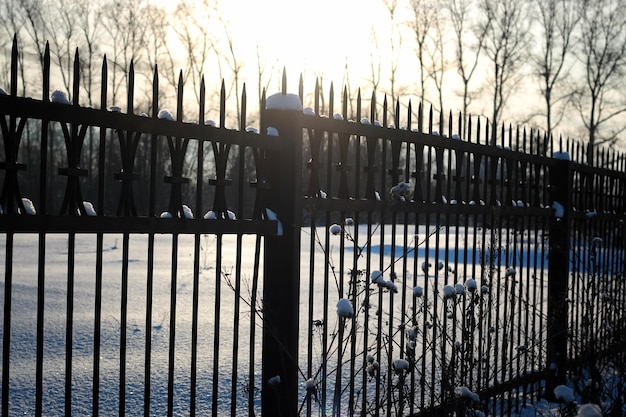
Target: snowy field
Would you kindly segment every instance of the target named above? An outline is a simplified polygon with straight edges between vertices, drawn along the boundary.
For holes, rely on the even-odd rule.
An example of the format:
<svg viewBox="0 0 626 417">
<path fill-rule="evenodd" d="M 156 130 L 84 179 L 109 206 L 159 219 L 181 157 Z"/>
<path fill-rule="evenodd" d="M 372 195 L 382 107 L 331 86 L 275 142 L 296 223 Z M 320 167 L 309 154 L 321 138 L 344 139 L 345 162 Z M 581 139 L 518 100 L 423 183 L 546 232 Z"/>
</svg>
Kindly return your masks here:
<svg viewBox="0 0 626 417">
<path fill-rule="evenodd" d="M 37 265 L 38 239 L 36 235 L 16 235 L 14 243 L 11 332 L 10 398 L 12 414 L 34 415 L 37 294 Z M 68 235 L 48 235 L 46 239 L 45 285 L 44 408 L 47 415 L 63 415 L 64 399 L 66 317 L 68 294 Z M 73 415 L 91 415 L 95 291 L 96 237 L 87 235 L 77 235 L 76 241 L 73 301 L 72 394 Z M 120 341 L 123 240 L 121 235 L 104 235 L 101 329 L 100 412 L 104 415 L 117 415 L 119 403 Z M 126 365 L 126 411 L 128 415 L 142 415 L 145 361 L 148 236 L 132 235 L 129 242 Z M 168 359 L 170 344 L 170 295 L 172 259 L 172 236 L 155 236 L 153 307 L 151 335 L 151 406 L 154 415 L 165 415 L 167 403 Z M 194 242 L 192 236 L 181 236 L 178 243 L 176 285 L 176 330 L 174 388 L 174 408 L 177 415 L 188 415 L 190 382 Z M 198 413 L 206 414 L 212 405 L 213 351 L 213 336 L 215 332 L 216 272 L 214 261 L 202 257 L 215 254 L 215 240 L 202 236 L 203 251 L 200 258 L 199 291 L 198 392 Z M 219 396 L 216 400 L 221 409 L 229 409 L 233 327 L 233 292 L 222 283 L 220 304 L 221 324 L 219 351 Z M 222 271 L 234 271 L 234 244 L 225 239 Z M 253 256 L 243 256 L 243 271 L 251 271 Z M 1 261 L 4 266 L 6 240 L 2 238 L 0 252 Z M 246 320 L 242 319 L 241 334 L 247 340 Z M 241 375 L 248 375 L 247 366 L 241 365 Z M 0 296 L 4 297 L 4 281 Z M 224 274 L 218 274 L 217 279 L 223 279 Z"/>
<path fill-rule="evenodd" d="M 173 406 L 175 415 L 187 415 L 190 400 L 194 270 L 194 260 L 198 261 L 198 321 L 196 410 L 199 415 L 207 415 L 215 405 L 221 414 L 230 411 L 231 397 L 237 397 L 238 414 L 244 414 L 249 387 L 248 374 L 254 373 L 256 387 L 260 386 L 260 360 L 250 368 L 248 359 L 253 345 L 258 359 L 261 351 L 261 320 L 257 319 L 255 332 L 251 335 L 249 302 L 254 272 L 254 236 L 244 236 L 241 257 L 241 281 L 242 301 L 237 303 L 228 282 L 235 283 L 237 259 L 235 237 L 225 237 L 220 254 L 216 236 L 200 236 L 201 251 L 194 254 L 194 236 L 180 236 L 175 243 L 169 235 L 156 235 L 155 239 L 151 333 L 151 411 L 153 415 L 165 415 L 167 408 L 168 359 L 172 348 L 175 357 Z M 313 340 L 313 357 L 308 358 L 308 333 L 314 330 L 307 319 L 326 320 L 329 331 L 337 332 L 340 323 L 335 307 L 340 298 L 362 298 L 363 291 L 351 294 L 349 272 L 354 266 L 365 271 L 382 270 L 387 281 L 392 268 L 397 276 L 394 304 L 374 305 L 379 300 L 378 287 L 369 285 L 370 276 L 365 276 L 360 286 L 371 288 L 373 306 L 391 317 L 385 328 L 397 328 L 406 318 L 406 309 L 414 303 L 416 287 L 422 288 L 423 298 L 439 301 L 440 314 L 444 314 L 445 285 L 465 284 L 470 278 L 480 282 L 483 236 L 468 235 L 462 230 L 420 230 L 405 237 L 399 227 L 395 240 L 390 226 L 369 236 L 365 228 L 360 226 L 355 245 L 353 229 L 344 228 L 343 253 L 341 235 L 328 234 L 329 250 L 325 253 L 317 244 L 311 257 L 309 228 L 302 235 L 302 268 L 300 366 L 303 373 L 301 398 L 306 397 L 307 367 L 316 375 L 309 383 L 319 384 L 322 345 L 318 338 Z M 131 234 L 127 249 L 122 235 L 103 235 L 100 373 L 100 411 L 102 415 L 117 415 L 119 403 L 120 347 L 122 307 L 123 252 L 128 249 L 128 290 L 126 325 L 125 391 L 127 416 L 143 414 L 145 361 L 148 260 L 148 236 Z M 10 371 L 10 414 L 34 415 L 38 257 L 38 235 L 19 234 L 14 236 Z M 64 406 L 66 315 L 68 303 L 68 235 L 55 234 L 45 236 L 45 319 L 43 377 L 43 407 L 46 415 L 62 415 Z M 92 401 L 96 274 L 96 235 L 77 235 L 74 253 L 72 368 L 72 415 L 91 415 Z M 505 232 L 499 239 L 510 249 L 499 253 L 496 263 L 504 277 L 508 266 L 514 265 L 520 282 L 533 275 L 533 297 L 544 294 L 545 280 L 537 281 L 546 266 L 540 237 Z M 175 263 L 175 347 L 171 348 L 170 335 L 172 268 Z M 6 237 L 0 234 L 0 264 L 5 265 Z M 335 347 L 325 366 L 329 372 L 338 364 Z M 313 296 L 309 297 L 309 269 L 312 263 L 314 269 Z M 327 229 L 319 228 L 315 240 L 325 242 Z M 238 342 L 236 369 L 233 373 L 233 342 Z M 357 306 L 354 323 L 359 323 L 366 313 Z M 233 332 L 234 316 L 238 309 L 239 331 Z M 219 332 L 218 352 L 214 355 L 214 335 Z M 328 390 L 336 383 L 335 376 L 328 375 Z M 260 395 L 257 390 L 253 396 L 259 409 Z M 358 338 L 358 346 L 368 346 L 368 341 Z M 532 256 L 521 256 L 529 249 L 537 252 Z M 0 285 L 0 297 L 4 298 L 5 284 Z M 262 295 L 262 282 L 260 278 L 257 292 Z M 325 287 L 323 276 L 330 277 Z M 500 331 L 513 331 L 511 326 Z"/>
</svg>

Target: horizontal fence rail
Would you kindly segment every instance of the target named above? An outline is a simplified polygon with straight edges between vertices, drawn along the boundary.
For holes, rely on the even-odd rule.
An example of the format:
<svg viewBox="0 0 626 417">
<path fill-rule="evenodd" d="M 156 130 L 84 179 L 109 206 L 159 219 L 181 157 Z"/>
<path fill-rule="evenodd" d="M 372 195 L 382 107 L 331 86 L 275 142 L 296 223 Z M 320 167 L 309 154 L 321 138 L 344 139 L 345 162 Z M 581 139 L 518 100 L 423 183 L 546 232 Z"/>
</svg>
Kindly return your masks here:
<svg viewBox="0 0 626 417">
<path fill-rule="evenodd" d="M 4 264 L 2 342 L 2 413 L 121 415 L 430 415 L 462 415 L 473 410 L 501 416 L 549 393 L 593 357 L 624 364 L 626 158 L 619 152 L 548 138 L 536 131 L 493 125 L 483 119 L 452 115 L 372 97 L 351 99 L 346 89 L 336 98 L 332 84 L 327 97 L 317 84 L 312 96 L 305 96 L 302 78 L 297 95 L 288 94 L 285 76 L 281 93 L 261 100 L 260 133 L 246 126 L 246 93 L 243 89 L 238 130 L 226 129 L 226 91 L 221 83 L 218 122 L 205 120 L 206 89 L 202 81 L 197 121 L 188 121 L 183 110 L 183 79 L 179 80 L 175 115 L 159 107 L 158 71 L 153 74 L 150 114 L 135 114 L 134 68 L 129 68 L 125 112 L 107 101 L 107 63 L 103 62 L 99 109 L 80 106 L 80 58 L 75 54 L 72 99 L 57 91 L 51 93 L 49 48 L 44 55 L 42 100 L 17 96 L 17 43 L 14 39 L 10 92 L 0 96 L 0 186 L 0 260 Z M 305 97 L 311 97 L 312 107 L 301 108 Z"/>
</svg>

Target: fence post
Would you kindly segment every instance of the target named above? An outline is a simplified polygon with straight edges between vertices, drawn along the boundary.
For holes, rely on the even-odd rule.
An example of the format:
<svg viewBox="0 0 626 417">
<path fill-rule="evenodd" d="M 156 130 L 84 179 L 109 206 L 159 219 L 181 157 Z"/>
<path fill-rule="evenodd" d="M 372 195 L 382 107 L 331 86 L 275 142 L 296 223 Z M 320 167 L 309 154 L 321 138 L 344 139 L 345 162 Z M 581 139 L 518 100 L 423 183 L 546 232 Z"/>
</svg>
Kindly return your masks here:
<svg viewBox="0 0 626 417">
<path fill-rule="evenodd" d="M 266 171 L 270 184 L 266 199 L 268 208 L 275 212 L 277 219 L 282 223 L 282 235 L 265 237 L 264 251 L 263 321 L 262 374 L 262 416 L 297 416 L 299 379 L 298 364 L 300 266 L 300 228 L 302 144 L 302 107 L 299 97 L 292 95 L 278 94 L 268 97 L 266 108 L 263 114 L 261 126 L 264 134 L 269 126 L 276 128 L 279 135 L 275 138 L 280 144 L 279 150 L 268 152 L 266 160 Z"/>
<path fill-rule="evenodd" d="M 567 343 L 569 326 L 567 296 L 570 267 L 569 261 L 570 247 L 570 213 L 572 209 L 572 165 L 566 153 L 557 153 L 549 169 L 551 203 L 555 213 L 551 218 L 549 224 L 548 291 L 547 344 L 547 363 L 549 367 L 550 374 L 547 393 L 550 397 L 555 386 L 564 382 L 565 374 L 565 364 L 567 357 Z"/>
</svg>

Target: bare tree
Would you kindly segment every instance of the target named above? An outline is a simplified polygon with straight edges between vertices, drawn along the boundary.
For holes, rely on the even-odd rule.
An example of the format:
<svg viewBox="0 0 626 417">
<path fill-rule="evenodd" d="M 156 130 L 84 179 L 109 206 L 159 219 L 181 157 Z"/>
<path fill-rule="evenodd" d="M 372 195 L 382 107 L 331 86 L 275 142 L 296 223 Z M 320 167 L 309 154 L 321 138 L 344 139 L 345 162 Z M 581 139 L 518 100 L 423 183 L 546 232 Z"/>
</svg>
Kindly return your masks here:
<svg viewBox="0 0 626 417">
<path fill-rule="evenodd" d="M 536 54 L 533 65 L 540 84 L 540 90 L 545 103 L 546 132 L 547 136 L 551 137 L 553 130 L 561 121 L 565 113 L 566 106 L 562 106 L 558 114 L 554 117 L 555 106 L 571 97 L 571 91 L 562 91 L 567 88 L 560 82 L 569 75 L 569 70 L 566 66 L 568 55 L 572 53 L 572 36 L 581 16 L 576 5 L 576 0 L 535 0 L 539 18 L 538 22 L 543 33 L 543 42 L 539 43 L 540 48 Z M 560 89 L 561 93 L 556 92 Z"/>
<path fill-rule="evenodd" d="M 26 48 L 22 39 L 22 29 L 25 24 L 25 19 L 16 0 L 7 0 L 0 3 L 0 26 L 3 30 L 1 34 L 0 45 L 3 51 L 2 74 L 0 80 L 4 89 L 9 93 L 10 72 L 12 41 L 15 35 L 18 42 L 19 47 L 17 51 L 18 64 L 20 71 L 20 78 L 22 85 L 22 95 L 25 95 L 27 83 L 27 79 L 25 75 L 25 69 L 24 60 Z"/>
<path fill-rule="evenodd" d="M 496 131 L 506 103 L 513 89 L 512 85 L 518 76 L 524 62 L 524 56 L 529 39 L 529 21 L 526 17 L 527 5 L 524 0 L 481 0 L 480 7 L 485 20 L 483 24 L 486 29 L 485 50 L 493 66 L 493 77 L 490 81 L 493 89 L 492 104 L 492 129 L 491 142 L 495 145 Z"/>
<path fill-rule="evenodd" d="M 160 85 L 165 85 L 171 88 L 160 88 L 158 92 L 158 99 L 161 104 L 172 97 L 177 88 L 179 81 L 179 67 L 185 68 L 183 78 L 183 87 L 190 78 L 195 86 L 199 86 L 199 76 L 195 75 L 190 65 L 181 58 L 175 57 L 169 45 L 168 40 L 172 27 L 169 22 L 168 12 L 158 5 L 153 3 L 149 3 L 145 6 L 143 19 L 148 24 L 145 36 L 144 54 L 150 71 L 141 71 L 145 76 L 146 86 L 152 87 L 154 73 L 158 69 Z M 145 88 L 144 92 L 148 106 L 152 107 L 153 93 L 150 88 Z M 193 88 L 197 103 L 199 92 L 198 88 Z"/>
<path fill-rule="evenodd" d="M 18 0 L 17 3 L 20 9 L 19 13 L 23 15 L 24 30 L 31 39 L 36 50 L 42 68 L 45 48 L 45 37 L 47 36 L 46 27 L 46 22 L 43 16 L 43 2 L 36 0 Z"/>
<path fill-rule="evenodd" d="M 120 92 L 120 88 L 127 84 L 128 71 L 131 61 L 139 68 L 145 57 L 141 54 L 145 51 L 144 46 L 146 39 L 147 22 L 143 21 L 143 10 L 147 0 L 133 0 L 121 1 L 115 0 L 104 6 L 102 15 L 103 21 L 103 31 L 106 39 L 110 42 L 107 57 L 111 65 L 109 73 L 111 78 L 110 91 L 113 103 L 117 103 L 117 97 Z"/>
<path fill-rule="evenodd" d="M 471 100 L 469 84 L 476 71 L 489 27 L 488 21 L 482 16 L 483 21 L 472 24 L 473 11 L 472 7 L 474 3 L 472 0 L 448 0 L 447 7 L 456 45 L 455 52 L 457 71 L 462 81 L 462 110 L 463 124 L 461 136 L 466 138 L 467 128 L 468 111 Z"/>
<path fill-rule="evenodd" d="M 619 134 L 625 130 L 626 126 L 618 127 L 611 131 L 601 130 L 601 128 L 613 121 L 617 116 L 626 112 L 626 100 L 621 92 L 626 73 L 626 15 L 623 11 L 622 1 L 616 0 L 583 1 L 581 10 L 582 14 L 581 25 L 581 36 L 578 43 L 580 58 L 584 66 L 584 88 L 578 95 L 575 103 L 588 134 L 588 163 L 592 165 L 594 149 L 599 145 L 606 143 L 616 143 Z"/>
<path fill-rule="evenodd" d="M 402 42 L 401 35 L 397 30 L 396 15 L 398 8 L 398 0 L 383 0 L 385 7 L 389 13 L 390 25 L 389 44 L 390 42 L 390 93 L 392 98 L 397 99 L 398 92 L 396 87 L 397 83 L 397 73 L 400 55 L 396 52 L 401 49 Z M 392 112 L 395 119 L 395 106 L 392 106 Z"/>
<path fill-rule="evenodd" d="M 432 0 L 410 0 L 409 5 L 412 19 L 408 25 L 414 35 L 414 39 L 416 43 L 416 52 L 420 67 L 419 70 L 419 84 L 421 97 L 420 102 L 422 109 L 424 107 L 426 92 L 426 82 L 428 78 L 427 64 L 426 60 L 428 56 L 428 50 L 431 46 L 429 37 L 431 32 L 435 27 L 438 10 L 436 3 Z"/>
<path fill-rule="evenodd" d="M 239 60 L 235 50 L 234 41 L 228 29 L 229 25 L 221 16 L 220 20 L 224 29 L 225 39 L 227 46 L 228 54 L 220 54 L 220 56 L 225 62 L 228 67 L 233 78 L 233 81 L 231 85 L 231 92 L 234 88 L 234 92 L 236 99 L 236 116 L 237 126 L 241 125 L 241 107 L 240 88 L 241 74 L 243 67 L 243 62 Z"/>
<path fill-rule="evenodd" d="M 259 115 L 261 108 L 262 103 L 263 92 L 267 90 L 271 82 L 274 73 L 276 68 L 276 62 L 272 63 L 268 73 L 267 68 L 267 64 L 262 58 L 257 44 L 256 50 L 257 64 L 257 91 L 259 107 Z M 266 77 L 266 73 L 270 74 Z"/>
<path fill-rule="evenodd" d="M 47 20 L 46 35 L 50 43 L 51 59 L 57 66 L 61 76 L 61 82 L 71 101 L 72 87 L 72 78 L 73 61 L 75 57 L 75 49 L 78 45 L 77 44 L 78 20 L 79 16 L 75 9 L 75 2 L 72 0 L 59 0 L 58 4 L 51 7 L 47 7 L 43 12 L 52 18 Z"/>
<path fill-rule="evenodd" d="M 244 65 L 237 53 L 234 39 L 230 30 L 230 25 L 228 19 L 221 10 L 219 0 L 203 0 L 195 3 L 181 4 L 177 10 L 178 17 L 184 19 L 189 24 L 174 29 L 184 49 L 188 63 L 188 72 L 195 84 L 199 83 L 199 79 L 203 73 L 204 68 L 212 54 L 218 69 L 219 77 L 224 80 L 228 71 L 230 81 L 226 84 L 226 92 L 227 98 L 235 94 L 237 103 L 236 118 L 237 127 L 241 122 L 240 105 L 240 87 Z M 219 91 L 211 96 L 219 97 Z"/>
<path fill-rule="evenodd" d="M 18 56 L 20 76 L 22 83 L 22 94 L 26 95 L 27 88 L 31 83 L 37 88 L 36 92 L 40 92 L 41 71 L 37 75 L 38 79 L 33 79 L 31 74 L 26 75 L 26 67 L 25 63 L 35 57 L 42 70 L 43 64 L 46 35 L 46 22 L 43 17 L 43 2 L 36 0 L 5 0 L 0 3 L 0 25 L 6 32 L 4 48 L 7 57 L 11 57 L 11 45 L 13 37 L 16 36 L 18 41 Z"/>
<path fill-rule="evenodd" d="M 82 45 L 80 57 L 81 59 L 81 72 L 83 84 L 86 94 L 88 106 L 94 106 L 94 97 L 98 97 L 97 93 L 94 89 L 94 84 L 99 73 L 101 63 L 100 54 L 99 39 L 101 28 L 102 3 L 98 0 L 76 0 L 76 12 L 78 15 L 78 35 L 82 40 L 81 45 Z"/>
<path fill-rule="evenodd" d="M 438 17 L 434 22 L 434 27 L 431 35 L 432 47 L 428 53 L 429 57 L 427 67 L 428 77 L 432 80 L 437 91 L 438 107 L 441 113 L 444 111 L 443 95 L 443 78 L 448 66 L 444 50 L 445 41 L 443 27 L 443 17 L 439 14 Z"/>
<path fill-rule="evenodd" d="M 186 69 L 185 78 L 191 78 L 194 85 L 199 85 L 202 74 L 204 74 L 204 67 L 217 42 L 211 29 L 213 25 L 208 23 L 214 20 L 213 16 L 217 16 L 218 12 L 217 7 L 217 3 L 209 0 L 201 0 L 203 1 L 193 3 L 189 2 L 180 2 L 177 7 L 176 12 L 177 20 L 186 23 L 183 25 L 174 25 L 173 29 L 177 35 L 179 42 L 182 44 L 185 55 L 186 63 Z M 196 97 L 199 101 L 199 97 L 196 89 Z"/>
<path fill-rule="evenodd" d="M 370 53 L 370 81 L 372 86 L 372 90 L 377 91 L 379 87 L 382 75 L 382 64 L 380 56 L 378 52 L 379 48 L 379 43 L 377 34 L 376 29 L 374 25 L 372 25 L 370 31 L 371 41 L 373 44 L 372 50 Z"/>
</svg>

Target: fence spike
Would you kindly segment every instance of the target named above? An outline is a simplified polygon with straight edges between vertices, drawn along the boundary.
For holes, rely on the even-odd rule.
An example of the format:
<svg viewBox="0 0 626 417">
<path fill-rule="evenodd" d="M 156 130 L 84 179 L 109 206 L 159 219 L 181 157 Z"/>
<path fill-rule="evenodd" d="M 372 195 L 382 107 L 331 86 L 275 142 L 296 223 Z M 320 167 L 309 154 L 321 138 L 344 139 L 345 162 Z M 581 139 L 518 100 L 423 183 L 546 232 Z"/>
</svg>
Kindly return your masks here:
<svg viewBox="0 0 626 417">
<path fill-rule="evenodd" d="M 418 106 L 418 131 L 421 133 L 423 133 L 423 106 L 421 101 Z"/>
<path fill-rule="evenodd" d="M 431 134 L 433 133 L 432 129 L 433 123 L 433 106 L 431 105 L 430 107 L 428 125 L 428 133 Z"/>
<path fill-rule="evenodd" d="M 400 129 L 400 100 L 399 98 L 395 100 L 395 104 L 394 119 L 394 124 L 396 129 Z"/>
<path fill-rule="evenodd" d="M 14 34 L 12 43 L 11 58 L 11 65 L 10 88 L 10 95 L 14 97 L 17 96 L 17 77 L 18 53 L 18 49 L 17 34 Z"/>
<path fill-rule="evenodd" d="M 134 114 L 134 61 L 135 60 L 131 59 L 129 70 L 128 80 L 127 103 L 127 114 Z"/>
<path fill-rule="evenodd" d="M 80 66 L 79 51 L 76 47 L 74 58 L 73 72 L 73 81 L 72 102 L 74 105 L 78 105 L 79 96 L 80 78 Z"/>
<path fill-rule="evenodd" d="M 490 124 L 488 118 L 486 118 L 485 125 L 485 145 L 489 145 L 489 137 L 490 139 L 489 132 Z"/>
<path fill-rule="evenodd" d="M 226 116 L 225 111 L 226 91 L 224 79 L 222 79 L 221 86 L 220 95 L 219 116 L 219 127 L 221 128 L 225 127 L 225 118 Z"/>
<path fill-rule="evenodd" d="M 182 121 L 183 119 L 183 99 L 184 87 L 183 74 L 182 70 L 180 70 L 178 80 L 177 103 L 177 113 L 176 117 L 177 121 Z"/>
<path fill-rule="evenodd" d="M 443 128 L 444 125 L 443 120 L 443 109 L 439 109 L 439 136 L 443 137 L 444 133 Z"/>
<path fill-rule="evenodd" d="M 43 62 L 43 89 L 42 94 L 44 102 L 48 102 L 50 98 L 49 96 L 50 92 L 50 50 L 49 43 L 47 40 L 44 53 Z"/>
<path fill-rule="evenodd" d="M 356 114 L 357 123 L 360 123 L 361 115 L 361 109 L 362 105 L 361 100 L 361 90 L 359 87 L 357 94 L 357 116 Z"/>
<path fill-rule="evenodd" d="M 199 116 L 198 120 L 200 125 L 204 125 L 205 123 L 205 107 L 206 95 L 205 78 L 203 73 L 201 76 L 201 80 L 199 90 Z M 202 146 L 201 144 L 198 146 Z"/>
<path fill-rule="evenodd" d="M 242 87 L 241 102 L 241 113 L 240 130 L 244 132 L 246 125 L 247 102 L 246 86 L 246 83 L 244 82 Z M 265 132 L 260 132 L 263 133 L 267 133 Z"/>
<path fill-rule="evenodd" d="M 104 56 L 101 68 L 101 87 L 100 108 L 105 111 L 107 107 L 106 103 L 107 101 L 107 89 L 108 67 L 106 55 Z"/>
<path fill-rule="evenodd" d="M 154 73 L 153 78 L 153 96 L 152 117 L 157 119 L 158 115 L 159 108 L 158 95 L 158 86 L 159 82 L 158 69 L 158 65 L 155 65 Z"/>
<path fill-rule="evenodd" d="M 301 103 L 305 102 L 304 101 L 304 86 L 303 77 L 302 73 L 300 73 L 299 82 L 298 93 Z"/>
<path fill-rule="evenodd" d="M 329 104 L 328 102 L 329 108 L 329 117 L 331 117 L 332 119 L 334 112 L 334 85 L 332 81 L 331 82 L 329 92 Z"/>
<path fill-rule="evenodd" d="M 375 122 L 376 118 L 376 92 L 374 89 L 372 92 L 370 108 L 370 121 L 372 124 L 372 126 Z"/>
<path fill-rule="evenodd" d="M 411 128 L 412 112 L 412 102 L 410 98 L 409 100 L 407 110 L 407 131 L 410 132 L 411 132 Z"/>
<path fill-rule="evenodd" d="M 320 78 L 316 77 L 315 87 L 314 98 L 314 110 L 316 115 L 319 115 L 319 110 L 320 92 L 320 88 L 319 79 Z"/>
<path fill-rule="evenodd" d="M 281 88 L 282 95 L 286 95 L 287 93 L 287 82 L 286 67 L 283 67 L 282 79 L 282 83 Z"/>
<path fill-rule="evenodd" d="M 384 127 L 387 127 L 388 105 L 387 96 L 385 93 L 383 103 L 383 110 L 382 123 Z"/>
<path fill-rule="evenodd" d="M 344 120 L 348 120 L 348 113 L 347 115 L 348 107 L 348 95 L 347 86 L 344 85 L 342 108 L 342 111 Z"/>
</svg>

